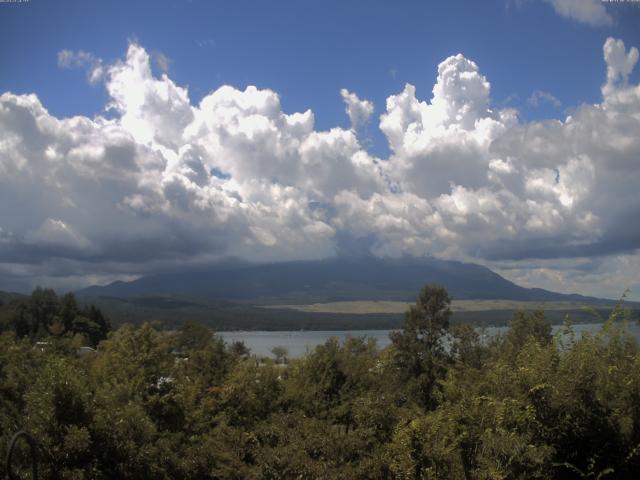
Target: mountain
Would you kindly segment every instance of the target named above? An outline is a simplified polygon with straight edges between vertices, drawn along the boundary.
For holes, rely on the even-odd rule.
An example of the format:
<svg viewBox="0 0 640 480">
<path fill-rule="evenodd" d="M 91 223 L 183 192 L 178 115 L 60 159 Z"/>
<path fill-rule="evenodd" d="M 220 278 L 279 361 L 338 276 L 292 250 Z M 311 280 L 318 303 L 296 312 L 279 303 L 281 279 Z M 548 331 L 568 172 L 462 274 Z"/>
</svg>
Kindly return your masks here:
<svg viewBox="0 0 640 480">
<path fill-rule="evenodd" d="M 6 303 L 8 303 L 13 300 L 25 298 L 25 295 L 13 292 L 0 291 L 0 305 L 2 305 Z"/>
<path fill-rule="evenodd" d="M 149 275 L 130 282 L 115 282 L 105 286 L 93 286 L 77 292 L 78 296 L 127 298 L 151 296 L 175 296 L 213 300 L 226 300 L 256 304 L 299 304 L 357 300 L 382 300 L 413 301 L 421 287 L 429 282 L 445 286 L 453 299 L 496 299 L 530 301 L 572 301 L 584 303 L 603 302 L 598 299 L 576 295 L 567 295 L 536 288 L 531 289 L 518 286 L 485 267 L 475 264 L 441 260 L 425 257 L 404 257 L 395 259 L 372 257 L 357 258 L 337 258 L 309 261 L 298 261 L 263 264 L 224 263 L 207 269 Z"/>
</svg>

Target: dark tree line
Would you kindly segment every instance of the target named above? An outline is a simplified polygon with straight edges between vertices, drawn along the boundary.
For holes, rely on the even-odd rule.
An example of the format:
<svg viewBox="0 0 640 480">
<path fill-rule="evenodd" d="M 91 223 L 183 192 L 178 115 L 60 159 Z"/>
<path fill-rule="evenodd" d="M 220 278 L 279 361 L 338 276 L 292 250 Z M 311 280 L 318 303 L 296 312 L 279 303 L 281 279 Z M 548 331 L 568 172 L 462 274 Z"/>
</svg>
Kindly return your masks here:
<svg viewBox="0 0 640 480">
<path fill-rule="evenodd" d="M 106 339 L 111 326 L 109 321 L 95 305 L 79 306 L 73 294 L 68 293 L 60 297 L 51 289 L 45 289 L 37 287 L 29 297 L 12 299 L 4 305 L 0 305 L 0 332 L 7 330 L 12 331 L 18 339 L 25 337 L 29 337 L 33 339 L 42 339 L 52 336 L 71 336 L 78 335 L 83 337 L 86 344 L 94 347 L 102 340 Z"/>
</svg>

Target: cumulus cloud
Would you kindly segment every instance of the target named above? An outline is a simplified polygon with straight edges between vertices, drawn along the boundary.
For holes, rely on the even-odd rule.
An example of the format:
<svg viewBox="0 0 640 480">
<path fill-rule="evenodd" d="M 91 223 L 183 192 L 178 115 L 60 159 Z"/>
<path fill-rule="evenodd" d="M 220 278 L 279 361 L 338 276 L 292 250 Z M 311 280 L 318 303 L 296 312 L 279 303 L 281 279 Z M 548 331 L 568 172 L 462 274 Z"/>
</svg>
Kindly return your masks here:
<svg viewBox="0 0 640 480">
<path fill-rule="evenodd" d="M 117 62 L 108 68 L 107 90 L 112 99 L 108 107 L 120 114 L 119 125 L 132 136 L 138 144 L 156 145 L 168 148 L 177 148 L 182 142 L 182 135 L 185 128 L 192 122 L 194 115 L 186 89 L 178 86 L 164 73 L 159 80 L 152 75 L 149 54 L 141 47 L 132 43 L 128 50 L 126 60 Z"/>
<path fill-rule="evenodd" d="M 577 259 L 636 257 L 640 242 L 640 196 L 637 186 L 640 175 L 640 86 L 628 83 L 630 74 L 639 56 L 636 49 L 627 50 L 622 42 L 608 38 L 604 47 L 602 102 L 581 106 L 564 120 L 523 123 L 515 110 L 491 105 L 491 85 L 476 63 L 459 53 L 442 61 L 429 99 L 423 99 L 412 84 L 388 98 L 379 125 L 389 144 L 391 155 L 384 159 L 373 157 L 359 141 L 355 129 L 372 116 L 373 104 L 346 90 L 341 91 L 353 128 L 315 129 L 313 111 L 284 113 L 277 92 L 250 86 L 243 90 L 224 85 L 195 103 L 186 88 L 177 84 L 165 73 L 154 76 L 146 49 L 133 42 L 122 60 L 101 67 L 112 116 L 57 118 L 49 113 L 36 95 L 0 95 L 0 271 L 8 278 L 39 278 L 65 285 L 133 276 L 164 268 L 205 262 L 229 256 L 261 261 L 330 256 L 354 244 L 380 255 L 428 254 L 440 257 L 485 262 L 524 282 L 553 285 L 554 265 L 571 286 L 581 284 L 559 266 L 580 265 Z M 87 55 L 63 54 L 62 65 L 85 64 Z"/>
<path fill-rule="evenodd" d="M 329 210 L 317 206 L 330 204 L 333 195 L 341 189 L 350 189 L 365 197 L 385 186 L 378 172 L 377 160 L 361 149 L 354 132 L 337 128 L 324 132 L 315 131 L 312 111 L 285 115 L 276 92 L 249 87 L 242 91 L 225 85 L 202 99 L 198 106 L 191 103 L 186 89 L 175 84 L 165 73 L 159 79 L 151 73 L 149 53 L 133 42 L 124 59 L 105 68 L 105 84 L 111 99 L 109 106 L 116 114 L 115 119 L 77 117 L 62 119 L 51 116 L 35 95 L 3 94 L 0 98 L 0 124 L 4 133 L 0 148 L 0 185 L 2 193 L 0 258 L 3 263 L 40 262 L 49 257 L 98 264 L 109 270 L 117 263 L 119 271 L 142 271 L 164 261 L 186 262 L 232 255 L 262 260 L 269 259 L 324 257 L 333 254 L 335 229 L 329 221 Z"/>
<path fill-rule="evenodd" d="M 348 90 L 344 88 L 339 91 L 346 106 L 345 110 L 350 120 L 353 129 L 356 129 L 367 123 L 370 119 L 374 111 L 374 106 L 372 102 L 359 99 L 357 95 L 348 91 Z"/>
<path fill-rule="evenodd" d="M 628 77 L 634 68 L 638 60 L 639 52 L 637 48 L 633 47 L 627 52 L 623 42 L 609 37 L 606 41 L 603 48 L 605 61 L 607 65 L 607 81 L 603 88 L 603 94 L 606 96 L 615 92 L 617 86 L 626 87 L 628 82 Z"/>
<path fill-rule="evenodd" d="M 608 26 L 613 24 L 613 20 L 606 10 L 601 0 L 544 0 L 551 5 L 558 14 L 564 17 L 572 19 L 584 23 L 595 26 Z"/>
<path fill-rule="evenodd" d="M 515 110 L 506 109 L 499 111 L 492 110 L 489 105 L 490 85 L 474 62 L 459 54 L 446 59 L 438 67 L 438 74 L 430 102 L 418 100 L 415 87 L 408 83 L 402 92 L 387 99 L 386 112 L 381 116 L 380 127 L 387 138 L 394 154 L 391 160 L 393 175 L 400 178 L 402 186 L 426 198 L 449 192 L 452 184 L 458 184 L 477 187 L 483 183 L 486 175 L 488 151 L 492 141 L 517 122 Z"/>
</svg>

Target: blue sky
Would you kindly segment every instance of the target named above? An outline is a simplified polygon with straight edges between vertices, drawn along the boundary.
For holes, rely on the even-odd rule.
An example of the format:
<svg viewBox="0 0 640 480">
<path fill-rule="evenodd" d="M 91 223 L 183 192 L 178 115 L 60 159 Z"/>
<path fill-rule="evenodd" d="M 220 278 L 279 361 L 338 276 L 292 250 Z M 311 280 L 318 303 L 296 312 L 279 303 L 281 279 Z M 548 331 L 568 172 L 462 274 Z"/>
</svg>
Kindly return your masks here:
<svg viewBox="0 0 640 480">
<path fill-rule="evenodd" d="M 601 2 L 597 0 L 375 1 L 32 1 L 0 4 L 0 289 L 27 289 L 38 283 L 68 289 L 219 260 L 232 255 L 260 262 L 330 256 L 355 246 L 383 256 L 426 255 L 482 263 L 523 285 L 616 298 L 626 287 L 640 300 L 640 117 L 640 73 L 636 66 L 640 44 L 640 2 Z"/>
<path fill-rule="evenodd" d="M 617 4 L 608 9 L 616 25 L 594 27 L 557 15 L 549 4 L 539 1 L 492 0 L 480 1 L 262 1 L 148 1 L 120 2 L 31 0 L 28 4 L 4 5 L 0 11 L 0 63 L 4 66 L 0 80 L 0 90 L 21 93 L 36 92 L 54 115 L 99 114 L 108 100 L 103 88 L 89 86 L 80 71 L 57 68 L 57 53 L 63 49 L 88 51 L 110 62 L 122 56 L 130 39 L 135 39 L 151 52 L 162 53 L 170 59 L 170 76 L 178 83 L 189 87 L 189 95 L 194 102 L 224 83 L 243 88 L 250 84 L 279 91 L 285 112 L 314 110 L 318 129 L 349 125 L 337 91 L 346 86 L 382 109 L 387 96 L 401 90 L 406 82 L 416 85 L 419 94 L 427 97 L 434 83 L 437 65 L 451 54 L 462 53 L 477 63 L 492 83 L 492 99 L 497 104 L 517 107 L 526 119 L 564 117 L 564 111 L 585 102 L 598 102 L 603 78 L 601 47 L 608 35 L 623 39 L 627 45 L 640 45 L 640 8 L 632 4 Z M 559 107 L 545 101 L 534 107 L 526 102 L 536 90 L 551 93 L 562 103 Z M 386 143 L 373 124 L 370 134 L 374 137 L 376 151 L 386 152 Z"/>
</svg>

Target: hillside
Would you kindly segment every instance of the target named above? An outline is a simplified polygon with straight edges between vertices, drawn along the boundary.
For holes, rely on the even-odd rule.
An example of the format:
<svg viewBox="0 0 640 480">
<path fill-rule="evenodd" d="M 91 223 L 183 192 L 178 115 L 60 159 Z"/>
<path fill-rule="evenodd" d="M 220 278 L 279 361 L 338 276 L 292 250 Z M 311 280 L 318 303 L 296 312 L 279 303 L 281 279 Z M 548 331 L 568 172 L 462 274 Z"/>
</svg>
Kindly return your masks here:
<svg viewBox="0 0 640 480">
<path fill-rule="evenodd" d="M 425 283 L 435 283 L 445 286 L 455 300 L 489 300 L 493 299 L 527 301 L 574 301 L 582 303 L 602 303 L 602 300 L 578 295 L 566 295 L 545 290 L 524 288 L 509 281 L 487 268 L 474 264 L 425 258 L 405 257 L 397 259 L 387 259 L 372 257 L 351 259 L 337 258 L 315 261 L 298 261 L 256 265 L 252 264 L 225 263 L 208 269 L 151 275 L 129 282 L 117 282 L 104 286 L 93 286 L 77 292 L 79 296 L 125 298 L 149 296 L 182 296 L 211 300 L 226 300 L 256 304 L 303 304 L 361 300 L 413 301 L 417 292 Z"/>
<path fill-rule="evenodd" d="M 446 287 L 453 299 L 453 320 L 488 325 L 505 325 L 516 310 L 543 309 L 552 323 L 559 323 L 568 315 L 576 322 L 598 322 L 596 315 L 581 308 L 586 304 L 606 316 L 615 302 L 577 295 L 566 295 L 545 290 L 523 288 L 480 265 L 427 258 L 382 259 L 375 257 L 275 263 L 258 265 L 235 262 L 228 262 L 206 269 L 151 275 L 129 282 L 117 282 L 104 286 L 93 286 L 77 293 L 81 301 L 98 304 L 116 324 L 125 322 L 139 323 L 145 320 L 156 320 L 169 327 L 180 325 L 185 320 L 196 320 L 217 330 L 251 329 L 256 330 L 335 330 L 396 328 L 400 325 L 406 305 L 414 302 L 421 287 L 428 283 L 437 283 Z"/>
<path fill-rule="evenodd" d="M 25 295 L 17 293 L 11 292 L 0 291 L 0 305 L 10 302 L 12 300 L 16 299 L 25 298 Z"/>
</svg>

